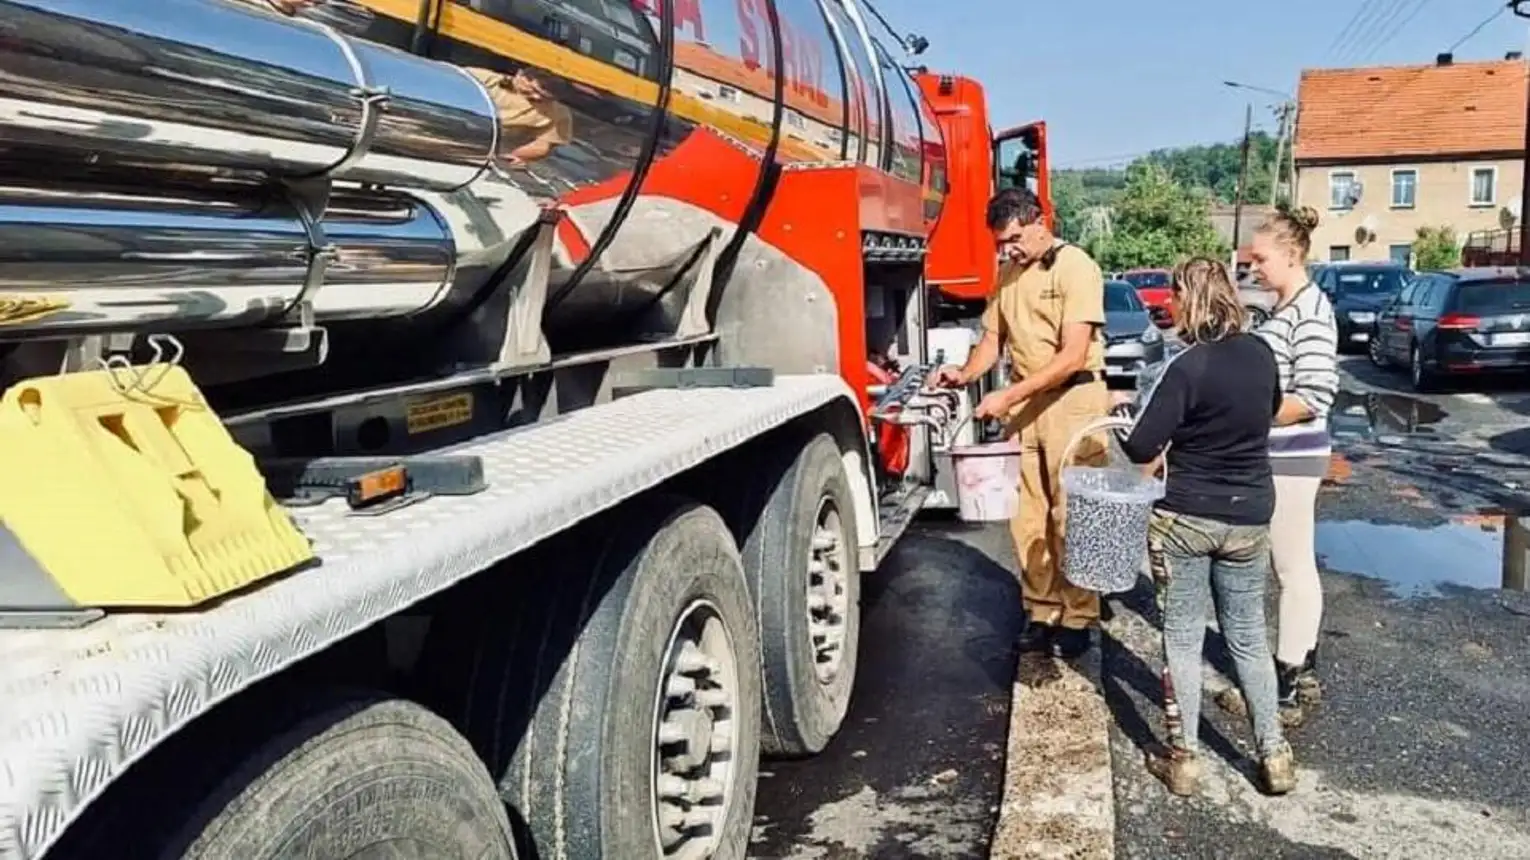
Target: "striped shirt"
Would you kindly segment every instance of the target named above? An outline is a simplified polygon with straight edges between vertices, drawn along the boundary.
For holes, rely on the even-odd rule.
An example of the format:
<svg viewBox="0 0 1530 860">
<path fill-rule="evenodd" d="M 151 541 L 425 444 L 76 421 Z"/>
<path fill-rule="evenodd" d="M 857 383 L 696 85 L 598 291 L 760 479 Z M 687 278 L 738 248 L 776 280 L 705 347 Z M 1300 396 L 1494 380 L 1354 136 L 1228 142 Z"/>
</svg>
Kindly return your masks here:
<svg viewBox="0 0 1530 860">
<path fill-rule="evenodd" d="M 1300 400 L 1314 414 L 1312 419 L 1290 425 L 1273 427 L 1270 436 L 1270 454 L 1276 474 L 1325 475 L 1332 448 L 1327 426 L 1327 418 L 1339 384 L 1336 359 L 1337 333 L 1333 309 L 1327 297 L 1309 282 L 1285 306 L 1278 309 L 1257 331 L 1275 354 L 1282 393 Z"/>
</svg>

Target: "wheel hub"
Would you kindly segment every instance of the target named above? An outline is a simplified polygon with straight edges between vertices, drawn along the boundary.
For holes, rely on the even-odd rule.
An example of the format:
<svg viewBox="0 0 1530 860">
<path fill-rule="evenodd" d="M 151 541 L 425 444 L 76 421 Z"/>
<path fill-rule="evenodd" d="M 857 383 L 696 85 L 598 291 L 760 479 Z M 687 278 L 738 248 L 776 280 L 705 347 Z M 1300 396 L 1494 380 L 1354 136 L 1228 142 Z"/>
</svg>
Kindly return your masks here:
<svg viewBox="0 0 1530 860">
<path fill-rule="evenodd" d="M 807 599 L 808 627 L 814 658 L 815 675 L 820 684 L 831 684 L 842 667 L 847 631 L 849 561 L 842 520 L 831 498 L 821 500 L 816 517 L 808 567 Z"/>
<path fill-rule="evenodd" d="M 696 601 L 682 613 L 671 632 L 655 707 L 652 807 L 659 856 L 686 860 L 709 857 L 718 847 L 726 817 L 734 801 L 732 788 L 733 756 L 738 726 L 736 717 L 737 671 L 732 642 L 715 608 L 709 602 Z"/>
</svg>

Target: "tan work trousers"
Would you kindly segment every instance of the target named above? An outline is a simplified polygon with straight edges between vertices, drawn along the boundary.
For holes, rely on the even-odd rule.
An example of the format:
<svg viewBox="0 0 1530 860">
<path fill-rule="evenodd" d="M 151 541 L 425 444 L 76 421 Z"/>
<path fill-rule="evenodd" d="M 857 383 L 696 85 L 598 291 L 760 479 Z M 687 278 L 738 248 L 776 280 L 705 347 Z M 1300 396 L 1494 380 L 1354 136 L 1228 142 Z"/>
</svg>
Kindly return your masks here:
<svg viewBox="0 0 1530 860">
<path fill-rule="evenodd" d="M 1099 594 L 1068 584 L 1062 573 L 1066 508 L 1061 480 L 1064 452 L 1075 434 L 1088 423 L 1108 413 L 1110 396 L 1103 381 L 1045 393 L 1026 403 L 1010 422 L 1011 431 L 1017 432 L 1021 459 L 1018 512 L 1011 520 L 1011 531 L 1021 571 L 1022 604 L 1031 622 L 1084 630 L 1098 621 L 1100 612 Z M 1094 434 L 1077 444 L 1070 464 L 1100 465 L 1107 454 L 1102 434 Z"/>
</svg>

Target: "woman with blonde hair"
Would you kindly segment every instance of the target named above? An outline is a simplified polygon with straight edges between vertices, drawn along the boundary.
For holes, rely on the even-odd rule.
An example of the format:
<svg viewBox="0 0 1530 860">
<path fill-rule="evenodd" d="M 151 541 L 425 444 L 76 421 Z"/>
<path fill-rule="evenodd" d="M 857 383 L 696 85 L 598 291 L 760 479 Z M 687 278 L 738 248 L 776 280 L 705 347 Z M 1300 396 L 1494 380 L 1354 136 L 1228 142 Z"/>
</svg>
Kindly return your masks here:
<svg viewBox="0 0 1530 860">
<path fill-rule="evenodd" d="M 1275 502 L 1268 444 L 1269 429 L 1282 399 L 1275 355 L 1261 339 L 1243 330 L 1244 310 L 1221 262 L 1198 256 L 1176 267 L 1170 295 L 1177 333 L 1187 347 L 1170 359 L 1141 399 L 1132 430 L 1122 441 L 1122 448 L 1133 462 L 1148 463 L 1163 455 L 1167 469 L 1165 494 L 1155 507 L 1149 530 L 1149 560 L 1163 616 L 1164 675 L 1162 680 L 1168 749 L 1149 756 L 1148 767 L 1174 794 L 1189 795 L 1196 792 L 1200 773 L 1197 738 L 1202 690 L 1202 650 L 1208 610 L 1215 610 L 1251 716 L 1259 754 L 1262 788 L 1275 795 L 1294 789 L 1296 764 L 1278 717 L 1275 674 L 1265 627 L 1264 596 L 1270 561 L 1270 524 Z"/>
<path fill-rule="evenodd" d="M 1330 301 L 1309 279 L 1306 264 L 1318 215 L 1310 206 L 1295 211 L 1279 210 L 1256 229 L 1251 246 L 1252 268 L 1259 281 L 1278 296 L 1273 312 L 1256 332 L 1272 349 L 1278 368 L 1282 397 L 1269 436 L 1276 502 L 1271 526 L 1273 565 L 1280 591 L 1275 654 L 1282 721 L 1291 726 L 1303 721 L 1302 705 L 1318 701 L 1317 648 L 1324 600 L 1315 554 L 1316 497 L 1333 453 L 1326 420 L 1338 388 L 1336 323 Z"/>
</svg>

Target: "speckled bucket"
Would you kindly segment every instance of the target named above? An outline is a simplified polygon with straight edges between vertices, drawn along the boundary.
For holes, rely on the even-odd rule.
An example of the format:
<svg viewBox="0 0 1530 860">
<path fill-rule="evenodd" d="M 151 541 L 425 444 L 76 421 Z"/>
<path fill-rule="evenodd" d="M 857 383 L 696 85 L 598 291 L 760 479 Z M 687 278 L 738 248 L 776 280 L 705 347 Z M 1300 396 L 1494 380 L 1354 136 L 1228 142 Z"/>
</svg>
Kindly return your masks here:
<svg viewBox="0 0 1530 860">
<path fill-rule="evenodd" d="M 1020 475 L 1019 445 L 1014 440 L 954 447 L 949 452 L 954 470 L 959 517 L 966 522 L 988 522 L 1009 520 L 1018 509 L 1018 486 Z"/>
<path fill-rule="evenodd" d="M 1137 583 L 1142 555 L 1146 549 L 1152 506 L 1164 496 L 1165 480 L 1144 474 L 1132 464 L 1097 466 L 1070 465 L 1076 445 L 1091 434 L 1115 428 L 1131 428 L 1129 419 L 1110 417 L 1088 424 L 1071 441 L 1063 456 L 1062 483 L 1066 497 L 1066 525 L 1064 535 L 1064 576 L 1070 584 L 1103 594 L 1131 591 Z"/>
</svg>

